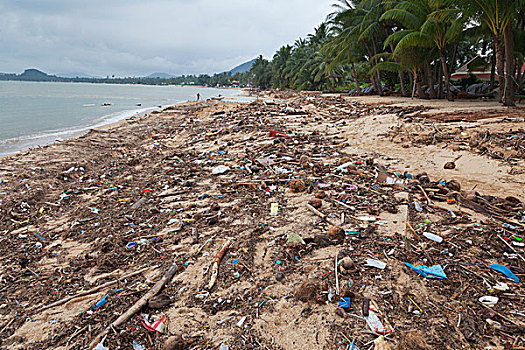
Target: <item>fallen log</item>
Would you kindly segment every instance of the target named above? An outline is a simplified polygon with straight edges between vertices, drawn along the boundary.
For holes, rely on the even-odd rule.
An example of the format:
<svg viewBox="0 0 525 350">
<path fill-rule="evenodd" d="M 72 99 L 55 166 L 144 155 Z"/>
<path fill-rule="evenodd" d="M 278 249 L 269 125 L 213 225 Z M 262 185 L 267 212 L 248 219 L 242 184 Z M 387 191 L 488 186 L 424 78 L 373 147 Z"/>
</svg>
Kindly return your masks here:
<svg viewBox="0 0 525 350">
<path fill-rule="evenodd" d="M 177 266 L 175 261 L 172 266 L 168 269 L 162 278 L 140 299 L 130 308 L 116 320 L 110 324 L 107 328 L 93 339 L 90 343 L 88 347 L 90 350 L 94 349 L 101 340 L 113 329 L 118 327 L 130 319 L 133 315 L 141 310 L 147 303 L 149 299 L 157 295 L 167 282 L 168 283 L 172 279 L 175 274 L 177 270 Z"/>
<path fill-rule="evenodd" d="M 64 298 L 46 306 L 40 308 L 37 306 L 27 311 L 31 312 L 36 311 L 41 312 L 48 309 L 64 304 L 72 300 L 77 298 L 95 293 L 102 289 L 106 288 L 118 283 L 120 280 L 130 278 L 148 270 L 153 268 L 157 268 L 159 266 L 154 266 L 152 267 L 147 267 L 129 274 L 125 275 L 114 280 L 93 288 L 89 290 Z"/>
<path fill-rule="evenodd" d="M 309 204 L 306 204 L 307 209 L 308 209 L 325 221 L 333 226 L 338 226 L 338 224 L 329 218 L 324 214 Z"/>
</svg>

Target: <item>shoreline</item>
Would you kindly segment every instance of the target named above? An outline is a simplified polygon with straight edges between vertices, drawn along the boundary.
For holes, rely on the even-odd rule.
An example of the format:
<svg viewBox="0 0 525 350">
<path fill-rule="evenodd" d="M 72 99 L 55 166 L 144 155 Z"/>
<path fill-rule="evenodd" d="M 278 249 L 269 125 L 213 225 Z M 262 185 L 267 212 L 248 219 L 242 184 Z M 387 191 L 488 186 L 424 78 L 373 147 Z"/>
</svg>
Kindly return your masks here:
<svg viewBox="0 0 525 350">
<path fill-rule="evenodd" d="M 106 123 L 102 121 L 90 126 L 80 126 L 71 131 L 67 129 L 47 132 L 43 133 L 40 137 L 44 138 L 46 134 L 53 135 L 62 133 L 67 134 L 71 134 L 62 139 L 58 139 L 40 144 L 25 147 L 16 151 L 5 154 L 0 154 L 0 160 L 4 158 L 24 152 L 27 152 L 33 149 L 37 149 L 52 145 L 57 142 L 61 142 L 80 137 L 90 130 L 95 129 L 99 130 L 112 125 L 118 125 L 124 121 L 150 114 L 153 111 L 162 109 L 154 106 L 149 108 L 143 108 L 148 111 L 139 112 L 144 109 L 130 110 L 126 110 L 106 115 L 100 118 L 108 117 L 114 114 L 123 114 L 122 118 L 116 121 L 109 121 Z M 8 139 L 3 142 L 22 142 L 18 139 Z M 22 139 L 30 136 L 30 135 L 19 138 Z"/>
<path fill-rule="evenodd" d="M 7 139 L 2 141 L 6 146 L 10 144 L 20 144 L 17 150 L 9 151 L 0 155 L 0 160 L 8 156 L 33 149 L 37 149 L 46 146 L 50 145 L 56 142 L 62 142 L 72 138 L 80 137 L 91 129 L 101 129 L 106 128 L 112 125 L 118 125 L 123 121 L 131 119 L 135 117 L 140 117 L 155 111 L 160 111 L 171 106 L 193 102 L 190 100 L 181 101 L 163 106 L 142 107 L 133 109 L 127 109 L 100 116 L 90 122 L 94 124 L 82 126 L 83 125 L 62 129 L 48 131 L 44 131 L 37 134 L 20 136 L 15 139 Z M 238 97 L 242 98 L 247 96 L 244 95 L 244 89 L 236 88 L 229 88 L 229 90 L 235 90 L 239 92 L 225 99 L 234 99 Z M 214 90 L 228 90 L 224 88 L 204 87 L 198 86 L 198 88 L 208 88 Z M 52 135 L 59 135 L 64 134 L 64 138 L 56 138 Z M 193 86 L 173 85 L 169 85 L 175 87 L 191 87 Z M 122 84 L 132 86 L 143 86 L 140 84 Z M 77 84 L 95 84 L 93 83 L 74 83 Z M 36 139 L 32 143 L 30 139 Z"/>
</svg>

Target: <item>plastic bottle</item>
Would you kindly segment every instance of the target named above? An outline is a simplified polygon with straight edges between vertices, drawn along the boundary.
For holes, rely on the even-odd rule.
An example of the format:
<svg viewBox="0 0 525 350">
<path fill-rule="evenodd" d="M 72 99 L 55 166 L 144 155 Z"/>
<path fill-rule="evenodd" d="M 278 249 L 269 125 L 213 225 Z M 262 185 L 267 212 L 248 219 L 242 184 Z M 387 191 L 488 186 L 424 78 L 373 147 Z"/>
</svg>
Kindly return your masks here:
<svg viewBox="0 0 525 350">
<path fill-rule="evenodd" d="M 429 239 L 438 243 L 441 243 L 443 240 L 443 238 L 439 236 L 428 232 L 424 232 L 423 235 L 424 236 L 428 239 Z"/>
</svg>

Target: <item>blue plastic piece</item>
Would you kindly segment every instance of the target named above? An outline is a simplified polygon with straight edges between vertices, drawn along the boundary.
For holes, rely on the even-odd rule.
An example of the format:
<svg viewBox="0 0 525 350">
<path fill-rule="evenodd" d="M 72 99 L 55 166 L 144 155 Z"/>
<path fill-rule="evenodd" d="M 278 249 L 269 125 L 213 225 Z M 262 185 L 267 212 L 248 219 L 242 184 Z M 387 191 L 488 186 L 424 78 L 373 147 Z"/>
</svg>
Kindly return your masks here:
<svg viewBox="0 0 525 350">
<path fill-rule="evenodd" d="M 93 305 L 93 309 L 95 310 L 99 308 L 105 304 L 107 303 L 107 297 L 110 295 L 108 294 L 106 295 L 95 304 Z"/>
<path fill-rule="evenodd" d="M 409 267 L 417 273 L 422 274 L 424 278 L 441 279 L 446 279 L 447 277 L 441 265 L 435 265 L 431 267 L 423 266 L 414 266 L 406 262 L 405 261 L 405 265 Z"/>
<path fill-rule="evenodd" d="M 490 264 L 492 265 L 487 265 L 496 271 L 503 273 L 506 276 L 510 279 L 512 279 L 515 283 L 519 283 L 520 281 L 520 279 L 505 266 L 504 265 L 496 264 Z"/>
<path fill-rule="evenodd" d="M 342 298 L 340 302 L 339 300 L 339 307 L 346 309 L 350 308 L 351 303 L 351 299 L 349 298 Z"/>
</svg>

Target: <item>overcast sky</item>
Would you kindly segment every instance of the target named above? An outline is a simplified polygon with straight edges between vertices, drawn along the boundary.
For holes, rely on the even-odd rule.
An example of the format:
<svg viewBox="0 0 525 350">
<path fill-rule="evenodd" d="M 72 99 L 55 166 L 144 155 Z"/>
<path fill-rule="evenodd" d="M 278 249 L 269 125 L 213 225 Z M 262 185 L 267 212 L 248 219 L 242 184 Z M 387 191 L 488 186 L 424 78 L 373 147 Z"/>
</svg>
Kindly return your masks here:
<svg viewBox="0 0 525 350">
<path fill-rule="evenodd" d="M 304 37 L 325 19 L 334 1 L 326 0 L 102 0 L 0 0 L 0 72 L 20 73 L 27 68 L 36 68 L 52 74 L 63 73 L 83 73 L 99 76 L 114 75 L 121 76 L 141 76 L 156 72 L 176 74 L 211 73 L 226 71 L 261 54 L 269 58 L 283 44 L 292 43 L 299 37 Z"/>
</svg>

